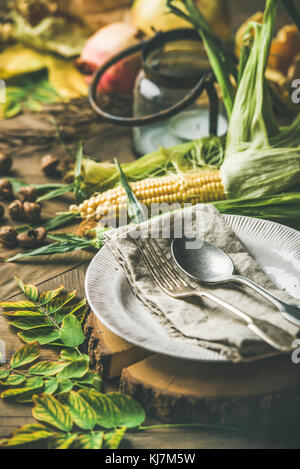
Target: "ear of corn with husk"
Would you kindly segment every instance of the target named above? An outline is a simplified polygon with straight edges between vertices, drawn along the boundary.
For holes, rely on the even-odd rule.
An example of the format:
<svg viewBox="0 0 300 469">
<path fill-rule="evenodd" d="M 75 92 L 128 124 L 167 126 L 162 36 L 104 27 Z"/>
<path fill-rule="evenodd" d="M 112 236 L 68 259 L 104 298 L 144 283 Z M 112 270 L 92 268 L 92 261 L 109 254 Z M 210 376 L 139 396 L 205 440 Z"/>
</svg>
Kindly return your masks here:
<svg viewBox="0 0 300 469">
<path fill-rule="evenodd" d="M 281 205 L 281 210 L 287 209 L 287 204 L 293 204 L 292 211 L 294 217 L 298 213 L 288 192 L 294 190 L 298 191 L 300 182 L 300 114 L 290 126 L 281 128 L 277 125 L 265 75 L 269 57 L 277 8 L 277 0 L 267 0 L 263 21 L 250 23 L 246 32 L 246 50 L 239 74 L 238 86 L 234 98 L 225 148 L 223 139 L 209 138 L 187 143 L 168 150 L 162 149 L 135 162 L 122 165 L 125 175 L 131 183 L 131 187 L 140 202 L 148 206 L 154 203 L 191 203 L 218 202 L 220 208 L 232 203 L 231 207 L 242 206 L 235 203 L 236 199 L 258 200 L 264 198 L 264 208 L 274 195 L 286 192 L 285 203 Z M 79 211 L 84 219 L 100 220 L 110 209 L 118 211 L 126 202 L 126 195 L 122 188 L 116 187 L 92 197 L 79 207 L 72 207 L 73 211 Z M 98 190 L 102 191 L 115 185 L 119 180 L 117 168 L 110 164 L 105 165 L 87 160 L 85 164 L 85 171 L 89 178 L 94 191 L 98 180 Z M 215 38 L 209 31 L 199 11 L 196 15 L 193 0 L 181 0 L 187 11 L 194 15 L 192 19 L 193 23 L 205 38 L 205 42 L 210 51 L 210 60 L 215 51 Z M 232 96 L 232 87 L 229 83 L 229 69 L 220 67 L 224 57 L 216 53 L 216 60 L 213 65 L 218 71 L 218 78 L 222 83 L 223 91 L 228 85 L 227 96 Z M 249 31 L 253 37 L 249 48 Z"/>
</svg>

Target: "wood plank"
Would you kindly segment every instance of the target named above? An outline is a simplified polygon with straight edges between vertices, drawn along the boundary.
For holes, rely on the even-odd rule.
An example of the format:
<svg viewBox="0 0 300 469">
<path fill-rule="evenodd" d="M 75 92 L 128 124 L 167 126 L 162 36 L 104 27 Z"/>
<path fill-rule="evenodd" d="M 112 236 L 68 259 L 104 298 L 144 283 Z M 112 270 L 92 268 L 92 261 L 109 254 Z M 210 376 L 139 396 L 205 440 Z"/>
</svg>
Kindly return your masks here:
<svg viewBox="0 0 300 469">
<path fill-rule="evenodd" d="M 152 355 L 152 356 L 123 370 L 121 381 L 121 389 L 135 398 L 142 404 L 149 414 L 166 422 L 185 422 L 233 425 L 249 425 L 257 422 L 266 422 L 279 418 L 291 416 L 296 414 L 300 416 L 300 402 L 298 398 L 300 387 L 300 374 L 288 356 L 279 356 L 274 358 L 246 364 L 219 364 L 213 365 L 168 358 L 164 356 Z"/>
<path fill-rule="evenodd" d="M 114 334 L 99 321 L 95 315 L 91 312 L 86 322 L 85 329 L 85 334 L 88 340 L 88 345 L 89 355 L 91 359 L 91 363 L 99 372 L 103 377 L 103 379 L 110 379 L 121 375 L 123 368 L 146 358 L 151 353 L 141 348 L 136 347 L 120 338 Z"/>
<path fill-rule="evenodd" d="M 31 414 L 30 406 L 14 403 L 10 403 L 0 399 L 0 437 L 6 436 L 18 427 L 33 421 Z M 84 282 L 87 266 L 86 264 L 48 281 L 44 282 L 39 291 L 46 291 L 54 288 L 61 284 L 65 285 L 66 290 L 70 291 L 77 287 L 78 295 L 81 298 L 85 296 L 84 289 Z M 15 330 L 9 326 L 3 315 L 0 315 L 0 339 L 4 341 L 6 345 L 6 362 L 8 362 L 13 354 L 23 343 L 18 337 Z M 49 359 L 54 361 L 57 357 L 57 351 L 50 347 L 41 347 L 41 357 L 46 360 Z M 23 294 L 18 294 L 11 299 L 16 301 L 24 298 Z"/>
</svg>

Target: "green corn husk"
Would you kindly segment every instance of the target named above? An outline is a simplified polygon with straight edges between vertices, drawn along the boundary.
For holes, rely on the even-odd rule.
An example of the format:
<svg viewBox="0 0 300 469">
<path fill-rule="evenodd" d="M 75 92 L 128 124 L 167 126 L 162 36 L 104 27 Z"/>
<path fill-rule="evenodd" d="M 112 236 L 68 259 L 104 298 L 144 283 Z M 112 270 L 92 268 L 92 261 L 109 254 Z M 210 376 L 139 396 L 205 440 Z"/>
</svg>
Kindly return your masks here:
<svg viewBox="0 0 300 469">
<path fill-rule="evenodd" d="M 224 149 L 225 143 L 224 138 L 212 137 L 209 137 L 186 143 L 167 149 L 161 148 L 155 152 L 149 154 L 129 163 L 122 164 L 122 169 L 126 177 L 130 181 L 134 181 L 152 177 L 161 176 L 170 173 L 178 173 L 185 172 L 207 167 L 220 168 L 224 158 Z M 100 163 L 90 159 L 83 159 L 82 172 L 83 188 L 88 194 L 92 194 L 98 191 L 104 191 L 114 186 L 120 182 L 120 175 L 116 165 L 110 162 L 104 162 Z"/>
<path fill-rule="evenodd" d="M 300 116 L 289 126 L 282 129 L 278 128 L 275 121 L 273 110 L 265 75 L 273 32 L 277 8 L 277 0 L 267 0 L 263 24 L 251 23 L 255 33 L 252 47 L 240 81 L 228 130 L 225 158 L 221 171 L 228 198 L 234 198 L 247 197 L 252 198 L 275 194 L 288 190 L 300 183 Z"/>
<path fill-rule="evenodd" d="M 290 193 L 280 194 L 276 195 L 250 199 L 234 199 L 215 202 L 214 205 L 221 213 L 227 214 L 240 215 L 264 219 L 284 224 L 296 229 L 300 229 L 300 192 L 292 192 Z"/>
</svg>

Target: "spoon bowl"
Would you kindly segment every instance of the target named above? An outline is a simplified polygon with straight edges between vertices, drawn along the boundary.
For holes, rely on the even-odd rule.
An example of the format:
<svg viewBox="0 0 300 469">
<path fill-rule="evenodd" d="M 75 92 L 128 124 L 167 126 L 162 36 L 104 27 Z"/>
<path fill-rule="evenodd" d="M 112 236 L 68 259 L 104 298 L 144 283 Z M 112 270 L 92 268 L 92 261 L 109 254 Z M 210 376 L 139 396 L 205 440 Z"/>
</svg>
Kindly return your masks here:
<svg viewBox="0 0 300 469">
<path fill-rule="evenodd" d="M 215 285 L 231 282 L 240 283 L 250 288 L 269 301 L 278 308 L 284 318 L 300 328 L 300 309 L 297 305 L 288 303 L 277 297 L 251 280 L 241 275 L 236 274 L 234 264 L 230 257 L 223 251 L 205 241 L 198 239 L 189 239 L 184 237 L 174 239 L 171 245 L 171 249 L 174 260 L 181 270 L 188 276 L 201 283 Z"/>
<path fill-rule="evenodd" d="M 172 241 L 171 248 L 173 257 L 177 265 L 189 276 L 195 280 L 202 283 L 213 284 L 218 284 L 226 282 L 234 273 L 234 265 L 230 257 L 221 250 L 204 241 L 187 239 L 185 238 L 177 238 Z"/>
</svg>

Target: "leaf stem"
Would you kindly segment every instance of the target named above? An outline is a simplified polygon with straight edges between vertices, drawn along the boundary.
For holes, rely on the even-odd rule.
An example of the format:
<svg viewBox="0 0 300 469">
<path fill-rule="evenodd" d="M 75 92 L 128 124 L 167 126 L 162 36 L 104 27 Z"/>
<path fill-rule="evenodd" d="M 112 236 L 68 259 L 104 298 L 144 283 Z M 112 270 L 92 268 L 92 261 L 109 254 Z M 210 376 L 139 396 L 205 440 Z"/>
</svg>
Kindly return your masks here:
<svg viewBox="0 0 300 469">
<path fill-rule="evenodd" d="M 135 430 L 145 431 L 157 429 L 176 428 L 192 428 L 213 429 L 229 431 L 237 431 L 237 427 L 224 426 L 220 425 L 200 424 L 195 423 L 193 424 L 161 424 L 157 425 L 143 426 L 137 427 L 137 429 Z"/>
</svg>

